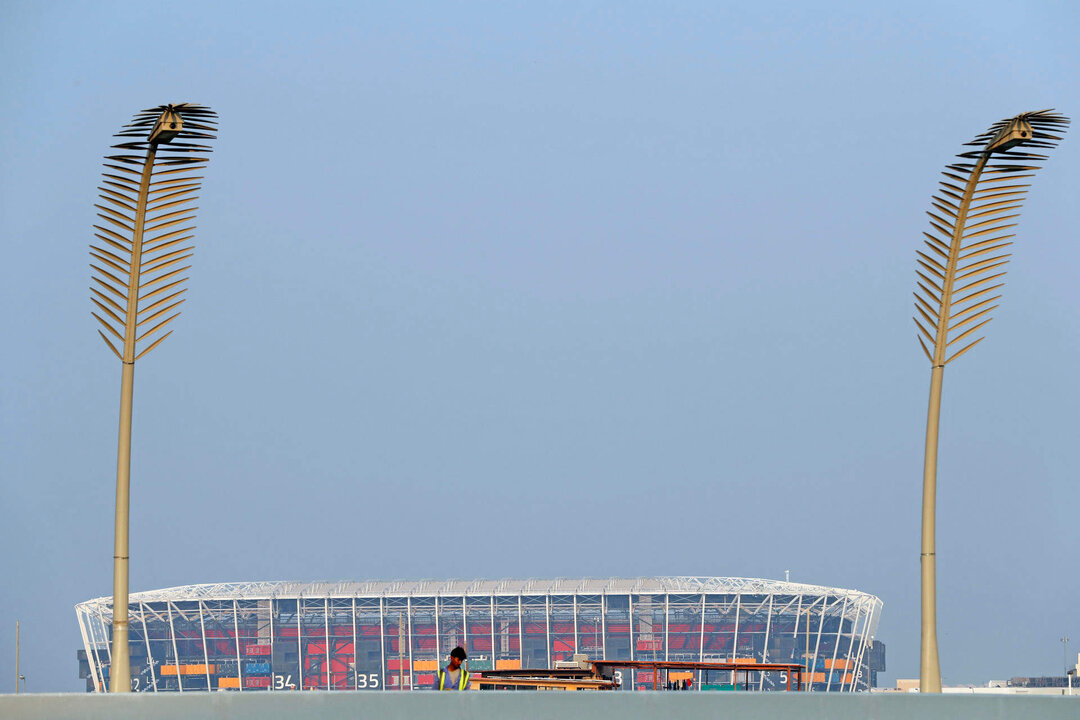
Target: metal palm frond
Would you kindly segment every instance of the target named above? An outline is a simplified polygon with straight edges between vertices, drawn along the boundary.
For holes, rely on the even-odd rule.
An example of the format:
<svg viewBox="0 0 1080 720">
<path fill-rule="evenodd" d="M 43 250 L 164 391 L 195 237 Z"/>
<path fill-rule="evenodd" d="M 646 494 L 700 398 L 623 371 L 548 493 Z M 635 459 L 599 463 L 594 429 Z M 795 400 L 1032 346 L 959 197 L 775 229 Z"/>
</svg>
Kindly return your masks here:
<svg viewBox="0 0 1080 720">
<path fill-rule="evenodd" d="M 217 113 L 200 105 L 184 103 L 154 107 L 141 112 L 115 136 L 132 139 L 112 146 L 123 153 L 106 156 L 98 207 L 101 224 L 94 226 L 98 244 L 91 244 L 92 300 L 100 312 L 92 313 L 104 328 L 98 332 L 111 350 L 125 363 L 132 363 L 162 342 L 172 331 L 162 332 L 180 313 L 189 260 L 193 255 L 194 203 L 202 178 L 196 174 L 206 166 L 211 146 L 198 142 L 215 138 Z"/>
<path fill-rule="evenodd" d="M 130 692 L 129 622 L 128 601 L 129 559 L 130 459 L 134 362 L 162 342 L 172 331 L 164 330 L 180 313 L 193 246 L 188 243 L 194 236 L 195 199 L 210 147 L 197 141 L 216 138 L 216 114 L 206 107 L 186 103 L 160 106 L 142 111 L 116 135 L 126 140 L 112 147 L 122 152 L 106 156 L 98 215 L 102 222 L 94 226 L 99 244 L 91 244 L 92 300 L 100 312 L 91 313 L 102 324 L 101 337 L 122 362 L 115 529 L 113 559 L 113 609 L 110 692 Z"/>
<path fill-rule="evenodd" d="M 914 320 L 919 330 L 918 339 L 932 365 L 944 365 L 967 352 L 984 338 L 971 338 L 989 322 L 1004 283 L 1005 267 L 1011 255 L 1005 250 L 1011 245 L 1020 209 L 1029 185 L 1021 181 L 1032 178 L 1047 157 L 1027 150 L 1055 148 L 1070 120 L 1047 109 L 999 121 L 966 145 L 980 148 L 958 154 L 964 162 L 948 165 L 932 203 L 934 210 L 928 212 L 932 232 L 925 233 L 927 252 L 917 252 L 919 265 Z"/>
<path fill-rule="evenodd" d="M 921 545 L 921 635 L 920 692 L 942 692 L 936 629 L 936 503 L 937 461 L 941 395 L 945 365 L 968 351 L 984 338 L 975 336 L 989 322 L 1004 283 L 1005 270 L 1020 209 L 1029 184 L 1022 181 L 1032 177 L 1046 156 L 1028 151 L 1055 147 L 1070 120 L 1049 110 L 1026 113 L 998 122 L 967 145 L 979 148 L 959 154 L 960 162 L 947 166 L 929 216 L 932 232 L 925 233 L 928 252 L 919 251 L 915 322 L 919 331 L 918 340 L 932 366 L 924 461 Z"/>
</svg>

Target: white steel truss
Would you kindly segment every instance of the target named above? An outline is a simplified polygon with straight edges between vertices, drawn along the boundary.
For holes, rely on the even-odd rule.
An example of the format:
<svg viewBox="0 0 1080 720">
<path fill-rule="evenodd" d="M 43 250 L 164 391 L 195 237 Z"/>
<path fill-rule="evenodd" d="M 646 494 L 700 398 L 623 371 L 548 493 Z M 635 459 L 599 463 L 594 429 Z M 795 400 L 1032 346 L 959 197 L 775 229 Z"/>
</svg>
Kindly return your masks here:
<svg viewBox="0 0 1080 720">
<path fill-rule="evenodd" d="M 503 667 L 548 665 L 586 648 L 609 659 L 738 660 L 748 662 L 793 662 L 804 664 L 808 690 L 852 692 L 870 686 L 866 663 L 883 607 L 880 598 L 860 591 L 764 579 L 711 577 L 646 577 L 631 578 L 375 581 L 330 583 L 262 582 L 192 585 L 131 594 L 132 648 L 138 643 L 144 682 L 139 691 L 246 689 L 418 689 L 454 644 L 468 645 L 471 662 Z M 75 606 L 94 688 L 104 689 L 108 679 L 111 598 L 98 598 Z M 772 687 L 762 676 L 753 683 L 759 691 Z"/>
</svg>

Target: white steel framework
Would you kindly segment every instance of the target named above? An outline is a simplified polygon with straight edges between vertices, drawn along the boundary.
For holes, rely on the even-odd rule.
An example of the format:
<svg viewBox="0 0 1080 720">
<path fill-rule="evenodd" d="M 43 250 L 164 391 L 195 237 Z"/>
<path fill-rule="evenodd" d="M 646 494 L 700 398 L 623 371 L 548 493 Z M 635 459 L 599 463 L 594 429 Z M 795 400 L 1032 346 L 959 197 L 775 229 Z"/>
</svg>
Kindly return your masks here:
<svg viewBox="0 0 1080 720">
<path fill-rule="evenodd" d="M 859 591 L 763 579 L 710 577 L 651 577 L 610 579 L 391 581 L 325 583 L 263 582 L 193 585 L 137 593 L 130 595 L 132 684 L 135 691 L 255 690 L 324 689 L 399 691 L 431 687 L 436 669 L 456 644 L 466 647 L 471 671 L 496 668 L 549 667 L 578 653 L 609 660 L 673 660 L 802 663 L 808 690 L 850 692 L 869 688 L 871 676 L 868 660 L 883 604 L 879 598 Z M 75 606 L 87 659 L 88 689 L 102 691 L 109 677 L 112 598 L 98 598 Z M 763 674 L 755 684 L 760 691 L 782 687 L 784 679 Z M 628 670 L 622 684 L 627 688 L 652 686 Z"/>
</svg>

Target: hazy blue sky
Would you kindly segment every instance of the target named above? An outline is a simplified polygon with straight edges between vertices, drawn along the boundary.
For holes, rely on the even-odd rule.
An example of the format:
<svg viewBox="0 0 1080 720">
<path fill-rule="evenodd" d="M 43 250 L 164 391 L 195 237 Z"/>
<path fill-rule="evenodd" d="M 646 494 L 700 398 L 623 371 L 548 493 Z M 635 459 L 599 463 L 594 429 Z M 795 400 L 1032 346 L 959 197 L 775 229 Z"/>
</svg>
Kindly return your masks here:
<svg viewBox="0 0 1080 720">
<path fill-rule="evenodd" d="M 1080 115 L 1080 11 L 1073 2 L 840 3 L 72 3 L 0 1 L 0 234 L 2 238 L 0 383 L 0 690 L 11 691 L 15 620 L 22 618 L 23 666 L 31 690 L 78 690 L 76 602 L 110 593 L 120 363 L 100 341 L 90 314 L 88 251 L 102 157 L 136 110 L 186 100 L 216 108 L 222 127 L 201 197 L 190 298 L 172 336 L 136 366 L 131 590 L 219 580 L 705 575 L 777 578 L 865 590 L 885 601 L 878 637 L 889 646 L 886 681 L 918 675 L 918 571 L 922 455 L 929 371 L 911 323 L 916 254 L 939 171 L 974 136 L 1002 117 L 1045 107 Z M 1077 458 L 1080 344 L 1079 137 L 1067 138 L 1036 179 L 1024 211 L 1004 299 L 984 343 L 945 373 L 938 538 L 941 663 L 946 684 L 1062 672 L 1062 634 L 1080 651 Z"/>
</svg>

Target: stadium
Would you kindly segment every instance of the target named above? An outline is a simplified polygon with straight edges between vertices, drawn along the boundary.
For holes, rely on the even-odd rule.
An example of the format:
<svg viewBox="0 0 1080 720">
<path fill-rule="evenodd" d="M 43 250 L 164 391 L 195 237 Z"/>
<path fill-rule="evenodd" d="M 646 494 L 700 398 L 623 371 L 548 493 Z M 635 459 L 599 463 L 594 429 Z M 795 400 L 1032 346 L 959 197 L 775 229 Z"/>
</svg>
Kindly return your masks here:
<svg viewBox="0 0 1080 720">
<path fill-rule="evenodd" d="M 876 686 L 876 673 L 884 668 L 884 646 L 874 638 L 882 607 L 881 599 L 859 591 L 761 579 L 708 577 L 611 578 L 607 579 L 396 581 L 322 583 L 262 582 L 195 585 L 135 593 L 130 596 L 130 644 L 132 688 L 136 692 L 329 690 L 391 691 L 431 689 L 437 669 L 456 645 L 466 647 L 469 671 L 550 667 L 581 654 L 591 659 L 760 663 L 795 662 L 805 667 L 805 691 L 855 692 Z M 89 692 L 104 692 L 109 678 L 112 599 L 99 598 L 75 606 L 84 647 L 79 653 L 81 675 Z M 644 672 L 627 670 L 621 689 L 651 689 Z M 784 689 L 784 679 L 757 672 L 756 690 Z"/>
</svg>

